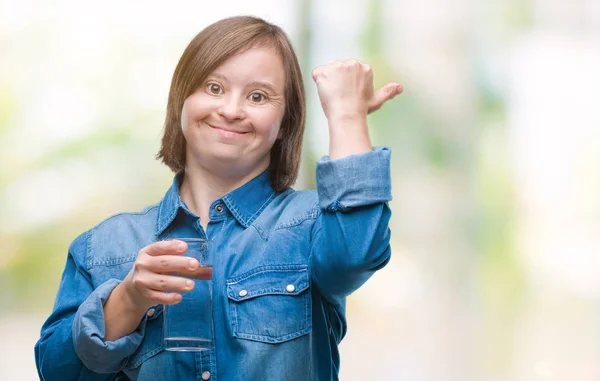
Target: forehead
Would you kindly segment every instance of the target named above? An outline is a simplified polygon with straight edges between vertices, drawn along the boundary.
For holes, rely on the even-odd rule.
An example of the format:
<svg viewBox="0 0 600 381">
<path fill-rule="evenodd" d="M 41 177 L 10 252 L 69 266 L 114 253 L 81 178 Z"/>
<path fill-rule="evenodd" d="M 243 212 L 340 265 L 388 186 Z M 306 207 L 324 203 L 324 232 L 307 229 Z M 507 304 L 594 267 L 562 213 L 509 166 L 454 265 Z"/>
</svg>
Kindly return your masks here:
<svg viewBox="0 0 600 381">
<path fill-rule="evenodd" d="M 285 85 L 286 77 L 282 57 L 274 47 L 254 47 L 237 54 L 224 61 L 212 74 L 226 77 L 227 81 L 240 84 L 258 81 L 264 81 L 269 82 L 282 91 Z"/>
</svg>

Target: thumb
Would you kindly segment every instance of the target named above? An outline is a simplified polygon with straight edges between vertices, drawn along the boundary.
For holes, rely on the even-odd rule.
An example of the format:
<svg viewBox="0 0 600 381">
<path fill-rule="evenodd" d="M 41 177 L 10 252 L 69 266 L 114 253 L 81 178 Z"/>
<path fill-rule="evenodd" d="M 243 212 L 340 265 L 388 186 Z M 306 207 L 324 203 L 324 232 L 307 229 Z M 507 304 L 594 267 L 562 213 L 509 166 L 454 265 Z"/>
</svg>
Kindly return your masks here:
<svg viewBox="0 0 600 381">
<path fill-rule="evenodd" d="M 393 82 L 386 85 L 374 93 L 373 97 L 369 105 L 368 112 L 369 113 L 373 112 L 381 108 L 383 104 L 397 95 L 399 95 L 403 90 L 402 85 Z"/>
</svg>

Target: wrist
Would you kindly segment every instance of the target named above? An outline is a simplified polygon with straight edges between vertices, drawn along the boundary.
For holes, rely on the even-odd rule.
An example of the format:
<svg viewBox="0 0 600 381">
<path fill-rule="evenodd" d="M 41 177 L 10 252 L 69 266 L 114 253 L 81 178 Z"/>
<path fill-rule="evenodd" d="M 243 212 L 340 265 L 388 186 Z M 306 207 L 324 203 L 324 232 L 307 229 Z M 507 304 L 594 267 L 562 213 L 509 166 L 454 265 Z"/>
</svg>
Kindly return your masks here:
<svg viewBox="0 0 600 381">
<path fill-rule="evenodd" d="M 114 289 L 112 294 L 119 300 L 122 307 L 124 309 L 135 316 L 136 315 L 143 315 L 147 309 L 151 307 L 151 305 L 146 305 L 143 303 L 139 303 L 142 299 L 134 291 L 127 287 L 126 280 L 124 280 Z"/>
<path fill-rule="evenodd" d="M 368 129 L 364 121 L 364 128 L 360 123 L 358 124 L 340 122 L 341 124 L 334 126 L 330 124 L 329 158 L 333 160 L 345 157 L 354 154 L 363 153 L 372 150 Z"/>
<path fill-rule="evenodd" d="M 367 121 L 367 114 L 357 111 L 346 109 L 348 110 L 334 110 L 329 112 L 327 116 L 328 121 L 330 126 L 345 125 L 366 125 Z"/>
<path fill-rule="evenodd" d="M 330 133 L 330 137 L 334 135 L 346 136 L 350 138 L 354 135 L 364 135 L 368 136 L 368 124 L 366 115 L 362 115 L 357 113 L 339 113 L 328 117 L 328 125 Z"/>
</svg>

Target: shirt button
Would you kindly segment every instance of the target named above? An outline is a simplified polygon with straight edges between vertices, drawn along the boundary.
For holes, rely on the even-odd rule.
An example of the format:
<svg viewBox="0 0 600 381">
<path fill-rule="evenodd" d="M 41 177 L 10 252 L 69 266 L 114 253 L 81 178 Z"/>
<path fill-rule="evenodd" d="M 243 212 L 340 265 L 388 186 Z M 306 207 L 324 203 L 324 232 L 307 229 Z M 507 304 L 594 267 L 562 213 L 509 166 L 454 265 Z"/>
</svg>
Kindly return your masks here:
<svg viewBox="0 0 600 381">
<path fill-rule="evenodd" d="M 241 297 L 245 297 L 248 293 L 248 291 L 246 290 L 243 290 L 239 291 L 239 296 Z"/>
<path fill-rule="evenodd" d="M 286 287 L 286 291 L 291 293 L 295 291 L 295 286 L 292 284 L 288 284 Z"/>
<path fill-rule="evenodd" d="M 147 317 L 151 317 L 155 314 L 155 310 L 154 308 L 150 308 L 147 312 L 147 314 L 146 312 Z"/>
<path fill-rule="evenodd" d="M 217 204 L 215 207 L 216 212 L 219 213 L 219 214 L 223 212 L 223 208 L 224 209 L 222 204 Z"/>
<path fill-rule="evenodd" d="M 201 376 L 202 380 L 206 381 L 210 379 L 211 375 L 212 374 L 208 371 L 204 371 L 206 372 L 203 372 Z"/>
</svg>

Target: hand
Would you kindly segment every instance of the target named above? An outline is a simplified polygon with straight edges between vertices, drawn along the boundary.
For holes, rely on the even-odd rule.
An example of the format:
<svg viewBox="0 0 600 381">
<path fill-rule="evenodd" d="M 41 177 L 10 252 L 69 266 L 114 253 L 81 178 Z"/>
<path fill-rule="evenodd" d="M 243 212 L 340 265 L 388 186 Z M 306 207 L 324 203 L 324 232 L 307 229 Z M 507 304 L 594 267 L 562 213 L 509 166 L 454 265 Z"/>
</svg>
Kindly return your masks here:
<svg viewBox="0 0 600 381">
<path fill-rule="evenodd" d="M 367 114 L 377 110 L 386 102 L 402 92 L 402 85 L 392 82 L 375 92 L 373 85 L 373 73 L 370 66 L 356 60 L 346 60 L 344 61 L 337 61 L 328 65 L 317 67 L 312 72 L 313 79 L 317 86 L 318 94 L 325 114 L 328 120 L 335 118 L 366 118 Z"/>
<path fill-rule="evenodd" d="M 181 276 L 193 277 L 197 279 L 211 279 L 211 268 L 200 268 L 197 260 L 192 257 L 180 256 L 188 250 L 185 242 L 176 240 L 154 242 L 139 251 L 138 256 L 131 270 L 122 283 L 125 292 L 131 304 L 137 309 L 144 310 L 156 304 L 177 304 L 182 298 L 179 292 L 190 292 L 194 286 L 194 282 Z M 174 291 L 169 294 L 163 291 Z"/>
</svg>

